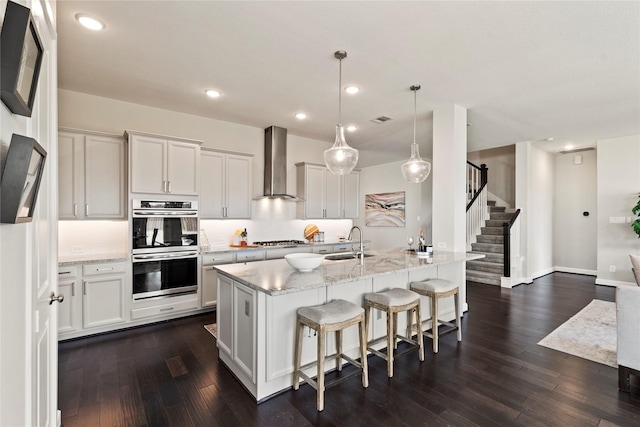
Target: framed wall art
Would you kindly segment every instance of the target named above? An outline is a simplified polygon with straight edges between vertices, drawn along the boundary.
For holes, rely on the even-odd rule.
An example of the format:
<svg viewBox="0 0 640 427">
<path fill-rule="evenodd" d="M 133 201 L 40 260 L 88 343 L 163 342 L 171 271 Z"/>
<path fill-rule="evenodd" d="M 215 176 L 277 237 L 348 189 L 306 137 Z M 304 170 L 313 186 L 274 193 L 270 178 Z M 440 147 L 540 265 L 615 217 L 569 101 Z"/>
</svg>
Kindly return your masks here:
<svg viewBox="0 0 640 427">
<path fill-rule="evenodd" d="M 20 223 L 32 221 L 40 184 L 43 174 L 47 153 L 44 149 L 35 139 L 13 133 L 10 143 L 4 168 L 0 182 L 0 223 Z"/>
<path fill-rule="evenodd" d="M 1 89 L 0 98 L 12 113 L 24 116 L 31 117 L 43 55 L 43 48 L 30 9 L 16 3 L 8 1 L 0 37 L 0 81 Z"/>
<path fill-rule="evenodd" d="M 371 194 L 365 195 L 365 225 L 373 227 L 405 227 L 405 191 L 398 192 Z"/>
</svg>

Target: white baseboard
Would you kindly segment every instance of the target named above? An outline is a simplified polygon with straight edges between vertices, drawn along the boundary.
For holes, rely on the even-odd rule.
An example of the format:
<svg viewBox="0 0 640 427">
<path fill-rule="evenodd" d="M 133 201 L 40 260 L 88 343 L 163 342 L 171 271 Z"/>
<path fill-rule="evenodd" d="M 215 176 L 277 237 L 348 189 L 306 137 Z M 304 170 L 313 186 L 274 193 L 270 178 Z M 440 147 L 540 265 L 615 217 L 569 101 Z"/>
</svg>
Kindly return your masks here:
<svg viewBox="0 0 640 427">
<path fill-rule="evenodd" d="M 597 276 L 597 270 L 594 270 L 580 269 L 568 267 L 557 266 L 553 268 L 555 271 L 560 272 L 579 274 L 594 276 Z"/>
<path fill-rule="evenodd" d="M 637 287 L 637 285 L 633 282 L 626 282 L 613 280 L 596 278 L 595 284 L 597 285 L 614 286 L 612 287 L 623 286 L 630 286 Z"/>
</svg>

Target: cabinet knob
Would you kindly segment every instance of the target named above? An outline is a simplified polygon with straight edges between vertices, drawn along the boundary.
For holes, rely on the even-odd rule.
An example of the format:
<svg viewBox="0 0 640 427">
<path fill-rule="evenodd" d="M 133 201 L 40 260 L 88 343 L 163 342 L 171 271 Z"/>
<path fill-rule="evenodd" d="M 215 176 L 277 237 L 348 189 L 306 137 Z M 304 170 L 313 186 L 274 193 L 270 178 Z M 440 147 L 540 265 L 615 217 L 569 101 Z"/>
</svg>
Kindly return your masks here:
<svg viewBox="0 0 640 427">
<path fill-rule="evenodd" d="M 59 294 L 57 297 L 53 291 L 50 293 L 49 300 L 49 305 L 51 305 L 54 303 L 52 302 L 57 302 L 62 303 L 64 299 L 64 295 L 63 294 Z"/>
</svg>

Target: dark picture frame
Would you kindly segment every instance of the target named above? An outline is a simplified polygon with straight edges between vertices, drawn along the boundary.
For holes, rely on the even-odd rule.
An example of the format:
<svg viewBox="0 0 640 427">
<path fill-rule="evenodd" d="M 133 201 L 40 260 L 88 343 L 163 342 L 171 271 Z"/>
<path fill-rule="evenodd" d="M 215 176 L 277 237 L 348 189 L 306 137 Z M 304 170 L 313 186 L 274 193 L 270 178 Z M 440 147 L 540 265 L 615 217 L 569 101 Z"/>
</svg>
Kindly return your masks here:
<svg viewBox="0 0 640 427">
<path fill-rule="evenodd" d="M 31 117 L 34 103 L 43 55 L 42 43 L 36 28 L 30 9 L 16 3 L 8 1 L 0 37 L 1 89 L 0 98 L 12 113 L 24 116 Z"/>
<path fill-rule="evenodd" d="M 0 223 L 19 223 L 32 221 L 37 199 L 39 187 L 42 179 L 47 153 L 44 149 L 35 139 L 13 133 L 7 155 L 0 185 Z"/>
</svg>

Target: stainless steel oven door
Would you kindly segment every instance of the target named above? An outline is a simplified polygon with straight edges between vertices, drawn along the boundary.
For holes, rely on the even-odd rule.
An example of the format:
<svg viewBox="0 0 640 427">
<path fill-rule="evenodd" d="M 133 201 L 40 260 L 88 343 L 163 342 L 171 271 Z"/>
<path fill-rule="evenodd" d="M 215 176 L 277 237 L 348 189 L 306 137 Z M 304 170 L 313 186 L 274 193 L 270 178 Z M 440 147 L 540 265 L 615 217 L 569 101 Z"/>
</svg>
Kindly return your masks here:
<svg viewBox="0 0 640 427">
<path fill-rule="evenodd" d="M 193 251 L 173 252 L 159 254 L 138 254 L 132 256 L 133 266 L 133 299 L 137 300 L 161 296 L 193 293 L 197 292 L 197 252 Z"/>
<path fill-rule="evenodd" d="M 198 245 L 198 234 L 197 211 L 173 211 L 134 210 L 132 217 L 132 248 L 133 254 L 156 253 L 175 251 L 194 250 Z"/>
</svg>

